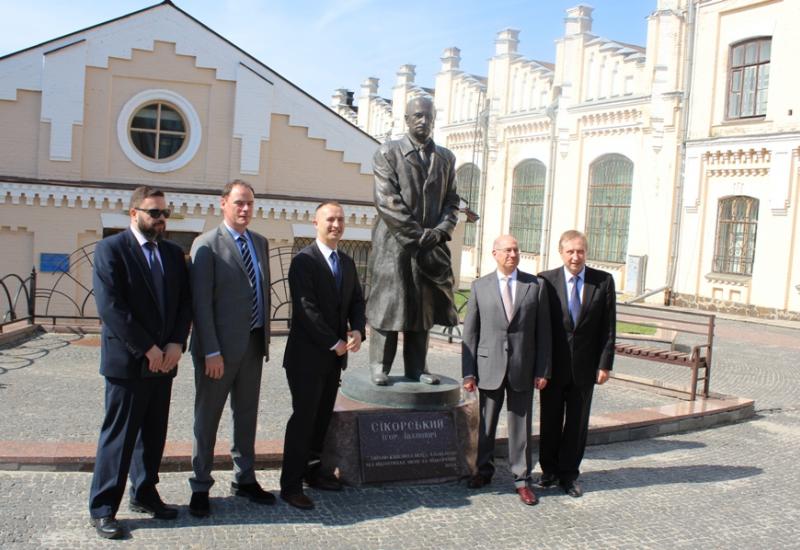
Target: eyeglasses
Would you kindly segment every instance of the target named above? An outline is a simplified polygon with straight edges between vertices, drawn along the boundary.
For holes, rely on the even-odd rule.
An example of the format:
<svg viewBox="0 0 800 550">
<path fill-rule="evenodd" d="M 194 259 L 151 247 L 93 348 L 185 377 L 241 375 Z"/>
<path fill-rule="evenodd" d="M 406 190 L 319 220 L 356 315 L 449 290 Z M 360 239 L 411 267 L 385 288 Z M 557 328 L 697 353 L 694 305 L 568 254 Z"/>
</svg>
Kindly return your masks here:
<svg viewBox="0 0 800 550">
<path fill-rule="evenodd" d="M 145 212 L 153 219 L 157 219 L 162 216 L 166 219 L 170 217 L 171 213 L 170 209 L 151 209 L 133 208 L 138 211 Z"/>
</svg>

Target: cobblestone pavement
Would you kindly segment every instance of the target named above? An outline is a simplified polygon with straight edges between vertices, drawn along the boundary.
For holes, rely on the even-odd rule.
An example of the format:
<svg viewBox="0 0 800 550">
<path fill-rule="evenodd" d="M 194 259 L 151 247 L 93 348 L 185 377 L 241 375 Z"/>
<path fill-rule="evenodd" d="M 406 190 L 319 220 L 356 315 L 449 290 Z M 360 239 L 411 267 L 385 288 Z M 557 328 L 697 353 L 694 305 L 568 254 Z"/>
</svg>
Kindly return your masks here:
<svg viewBox="0 0 800 550">
<path fill-rule="evenodd" d="M 231 474 L 221 471 L 211 497 L 216 515 L 204 521 L 190 517 L 186 510 L 189 494 L 185 473 L 165 473 L 159 486 L 164 500 L 181 506 L 179 520 L 161 523 L 123 510 L 119 516 L 131 535 L 118 545 L 139 548 L 374 548 L 633 548 L 800 548 L 800 508 L 794 499 L 800 488 L 797 464 L 800 453 L 800 331 L 720 320 L 711 390 L 756 399 L 757 416 L 750 421 L 711 429 L 644 440 L 589 447 L 583 466 L 584 499 L 571 499 L 558 490 L 540 491 L 541 504 L 525 508 L 514 494 L 509 472 L 502 467 L 491 485 L 476 492 L 458 484 L 348 488 L 341 493 L 309 492 L 319 506 L 312 512 L 300 512 L 283 503 L 263 508 L 227 494 Z M 0 439 L 95 438 L 101 402 L 86 399 L 102 385 L 96 369 L 96 348 L 59 344 L 51 336 L 0 352 Z M 108 547 L 88 525 L 87 503 L 90 474 L 0 470 L 0 548 L 79 548 Z M 658 396 L 608 387 L 598 393 L 597 407 L 645 406 Z M 288 405 L 284 377 L 274 364 L 269 367 L 263 405 L 278 423 L 276 409 Z M 177 419 L 180 401 L 191 394 L 190 365 L 186 363 L 176 385 L 170 438 L 188 440 L 188 422 Z M 435 351 L 436 371 L 448 374 L 440 364 L 457 373 L 457 358 L 447 351 Z M 261 483 L 274 491 L 278 485 L 278 470 L 266 470 L 258 473 Z M 620 363 L 620 367 L 655 377 L 652 364 Z M 35 388 L 29 379 L 60 389 L 51 395 Z M 683 381 L 685 371 L 673 375 Z"/>
<path fill-rule="evenodd" d="M 99 350 L 97 337 L 59 334 L 45 334 L 14 347 L 0 350 L 0 419 L 0 440 L 61 441 L 96 442 L 103 413 L 104 381 L 98 373 Z M 284 371 L 280 368 L 286 338 L 274 338 L 270 351 L 271 360 L 266 364 L 262 380 L 257 438 L 262 439 L 282 439 L 291 410 L 291 399 Z M 194 387 L 193 368 L 189 355 L 184 353 L 174 382 L 170 415 L 169 439 L 173 441 L 192 441 Z M 596 392 L 595 411 L 602 412 L 625 410 L 674 402 L 670 398 L 640 391 L 608 386 Z M 460 376 L 460 356 L 447 349 L 431 348 L 428 359 L 433 371 L 455 378 Z M 220 439 L 230 439 L 232 432 L 230 412 L 226 409 L 219 430 Z M 350 359 L 350 369 L 367 368 L 367 354 L 365 349 Z M 397 365 L 398 372 L 402 372 L 402 365 Z"/>
</svg>

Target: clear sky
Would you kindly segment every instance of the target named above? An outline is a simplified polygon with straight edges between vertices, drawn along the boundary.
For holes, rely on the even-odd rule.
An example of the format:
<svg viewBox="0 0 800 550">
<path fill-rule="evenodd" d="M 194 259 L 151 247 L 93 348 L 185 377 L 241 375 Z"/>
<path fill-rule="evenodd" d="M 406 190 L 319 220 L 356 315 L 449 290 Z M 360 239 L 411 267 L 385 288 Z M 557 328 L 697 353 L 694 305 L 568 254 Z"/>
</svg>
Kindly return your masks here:
<svg viewBox="0 0 800 550">
<path fill-rule="evenodd" d="M 454 45 L 461 49 L 462 69 L 472 74 L 486 75 L 488 59 L 493 55 L 496 32 L 509 27 L 521 30 L 519 52 L 525 57 L 554 62 L 554 40 L 563 35 L 565 10 L 580 3 L 576 0 L 410 0 L 404 2 L 381 0 L 176 0 L 175 4 L 327 105 L 335 88 L 348 88 L 358 93 L 362 80 L 372 76 L 380 78 L 380 94 L 390 98 L 398 66 L 408 63 L 416 65 L 416 84 L 432 88 L 443 50 Z M 155 0 L 116 0 L 112 1 L 88 0 L 0 0 L 0 55 L 4 55 L 154 4 Z M 644 46 L 646 39 L 646 18 L 656 7 L 656 0 L 593 0 L 593 33 L 608 38 Z"/>
</svg>

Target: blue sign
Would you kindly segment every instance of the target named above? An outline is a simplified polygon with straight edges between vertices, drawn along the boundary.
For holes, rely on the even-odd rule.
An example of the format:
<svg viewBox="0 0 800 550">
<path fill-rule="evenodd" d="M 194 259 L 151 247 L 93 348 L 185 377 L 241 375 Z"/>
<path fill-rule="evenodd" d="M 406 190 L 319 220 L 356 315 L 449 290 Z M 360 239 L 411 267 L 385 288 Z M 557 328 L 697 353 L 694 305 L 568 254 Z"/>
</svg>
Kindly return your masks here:
<svg viewBox="0 0 800 550">
<path fill-rule="evenodd" d="M 69 254 L 51 253 L 40 253 L 40 272 L 69 272 Z"/>
</svg>

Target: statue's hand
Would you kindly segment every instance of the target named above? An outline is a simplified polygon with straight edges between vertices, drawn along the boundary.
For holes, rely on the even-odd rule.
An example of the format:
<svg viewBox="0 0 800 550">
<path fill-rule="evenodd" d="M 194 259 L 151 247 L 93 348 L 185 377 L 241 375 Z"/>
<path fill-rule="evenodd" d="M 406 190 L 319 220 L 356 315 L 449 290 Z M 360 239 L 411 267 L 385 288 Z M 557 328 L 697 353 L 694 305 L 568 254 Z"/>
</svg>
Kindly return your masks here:
<svg viewBox="0 0 800 550">
<path fill-rule="evenodd" d="M 435 229 L 425 229 L 422 235 L 419 240 L 419 247 L 425 250 L 430 249 L 434 247 L 439 243 L 441 239 L 441 235 L 439 231 Z"/>
</svg>

